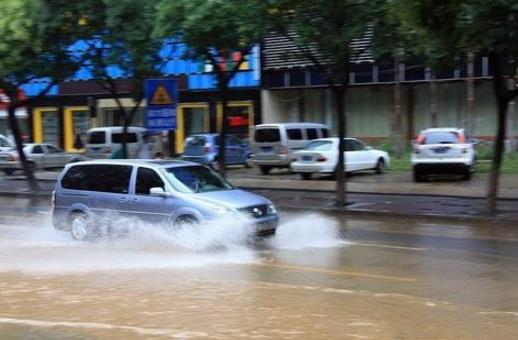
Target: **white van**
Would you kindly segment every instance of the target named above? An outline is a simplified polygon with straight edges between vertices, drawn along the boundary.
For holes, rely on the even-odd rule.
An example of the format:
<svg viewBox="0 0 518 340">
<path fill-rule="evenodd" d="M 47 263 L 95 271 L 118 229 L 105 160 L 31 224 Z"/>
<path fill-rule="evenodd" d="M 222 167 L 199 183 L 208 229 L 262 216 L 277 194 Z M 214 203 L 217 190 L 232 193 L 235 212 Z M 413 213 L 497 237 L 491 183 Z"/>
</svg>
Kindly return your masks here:
<svg viewBox="0 0 518 340">
<path fill-rule="evenodd" d="M 254 130 L 253 157 L 253 163 L 258 166 L 263 174 L 268 174 L 272 168 L 288 168 L 292 160 L 294 152 L 303 148 L 312 140 L 320 138 L 327 138 L 329 135 L 329 130 L 326 125 L 317 123 L 278 123 L 276 124 L 263 124 L 255 126 Z"/>
<path fill-rule="evenodd" d="M 128 127 L 126 137 L 123 133 L 123 127 L 119 126 L 93 128 L 87 131 L 86 156 L 97 159 L 101 158 L 109 158 L 122 147 L 123 140 L 126 139 L 128 154 L 128 158 L 137 158 L 138 154 L 139 146 L 144 140 L 144 136 L 148 135 L 152 151 L 156 151 L 157 148 L 156 137 L 149 135 L 147 129 L 140 127 Z"/>
</svg>

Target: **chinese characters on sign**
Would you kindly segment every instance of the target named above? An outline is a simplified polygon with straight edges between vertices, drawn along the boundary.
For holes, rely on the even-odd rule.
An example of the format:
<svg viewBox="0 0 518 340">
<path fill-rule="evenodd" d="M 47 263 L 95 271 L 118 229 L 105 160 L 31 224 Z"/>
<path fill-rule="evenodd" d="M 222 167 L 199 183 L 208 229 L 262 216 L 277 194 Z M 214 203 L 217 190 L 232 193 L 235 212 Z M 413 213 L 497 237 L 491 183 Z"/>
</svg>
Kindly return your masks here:
<svg viewBox="0 0 518 340">
<path fill-rule="evenodd" d="M 176 129 L 176 105 L 178 101 L 178 97 L 176 89 L 176 81 L 168 78 L 163 80 L 145 80 L 145 93 L 147 101 L 147 114 L 146 116 L 147 128 L 152 131 L 163 131 Z"/>
</svg>

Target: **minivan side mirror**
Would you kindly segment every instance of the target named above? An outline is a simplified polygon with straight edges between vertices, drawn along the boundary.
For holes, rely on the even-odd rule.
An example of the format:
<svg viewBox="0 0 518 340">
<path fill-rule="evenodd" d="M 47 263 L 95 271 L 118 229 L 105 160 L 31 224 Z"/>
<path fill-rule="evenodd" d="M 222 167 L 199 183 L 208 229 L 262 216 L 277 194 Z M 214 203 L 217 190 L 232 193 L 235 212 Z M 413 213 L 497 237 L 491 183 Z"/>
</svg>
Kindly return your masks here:
<svg viewBox="0 0 518 340">
<path fill-rule="evenodd" d="M 150 188 L 150 194 L 151 196 L 164 197 L 169 197 L 169 195 L 167 192 L 166 193 L 162 187 L 154 187 Z"/>
</svg>

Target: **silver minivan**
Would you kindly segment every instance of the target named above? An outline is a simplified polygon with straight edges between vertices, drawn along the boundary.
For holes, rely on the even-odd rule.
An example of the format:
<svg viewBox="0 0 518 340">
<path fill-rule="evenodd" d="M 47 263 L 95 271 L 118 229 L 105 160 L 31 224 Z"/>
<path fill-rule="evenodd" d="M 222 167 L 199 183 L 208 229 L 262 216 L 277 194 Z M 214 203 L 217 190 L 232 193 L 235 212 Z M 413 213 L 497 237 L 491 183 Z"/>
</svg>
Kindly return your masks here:
<svg viewBox="0 0 518 340">
<path fill-rule="evenodd" d="M 53 224 L 56 229 L 70 232 L 74 240 L 87 240 L 101 234 L 100 221 L 104 221 L 115 213 L 126 218 L 133 218 L 169 228 L 177 228 L 196 225 L 204 221 L 241 213 L 250 217 L 256 227 L 256 235 L 263 236 L 274 234 L 278 223 L 278 215 L 272 202 L 261 196 L 235 188 L 208 167 L 190 162 L 178 161 L 132 160 L 97 160 L 70 164 L 59 175 L 52 198 L 53 206 Z"/>
<path fill-rule="evenodd" d="M 252 158 L 253 164 L 257 165 L 263 174 L 268 174 L 271 169 L 276 168 L 289 168 L 290 164 L 293 159 L 293 153 L 304 148 L 314 139 L 325 138 L 329 137 L 329 131 L 327 125 L 316 123 L 279 123 L 275 124 L 266 124 L 256 125 L 254 129 L 254 133 L 253 154 Z"/>
</svg>

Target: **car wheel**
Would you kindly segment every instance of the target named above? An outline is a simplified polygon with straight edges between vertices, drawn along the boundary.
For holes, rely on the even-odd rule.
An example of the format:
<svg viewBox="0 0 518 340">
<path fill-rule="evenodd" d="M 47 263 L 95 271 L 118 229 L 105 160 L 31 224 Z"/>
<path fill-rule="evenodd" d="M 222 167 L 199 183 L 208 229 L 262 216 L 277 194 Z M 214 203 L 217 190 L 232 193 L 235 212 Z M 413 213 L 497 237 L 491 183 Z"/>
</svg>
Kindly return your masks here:
<svg viewBox="0 0 518 340">
<path fill-rule="evenodd" d="M 468 168 L 464 171 L 463 178 L 466 182 L 467 181 L 471 179 L 472 175 L 471 169 L 469 168 Z"/>
<path fill-rule="evenodd" d="M 383 158 L 380 158 L 377 163 L 375 170 L 377 174 L 381 174 L 385 171 L 386 167 L 385 162 Z"/>
<path fill-rule="evenodd" d="M 247 168 L 252 168 L 252 164 L 253 166 L 251 155 L 247 155 L 244 162 L 244 166 Z"/>
<path fill-rule="evenodd" d="M 414 181 L 417 182 L 423 182 L 423 175 L 420 171 L 416 170 L 415 169 L 413 173 L 414 175 Z"/>
<path fill-rule="evenodd" d="M 301 178 L 304 180 L 311 180 L 312 176 L 312 173 L 300 173 Z"/>
<path fill-rule="evenodd" d="M 10 176 L 13 175 L 14 171 L 14 170 L 15 169 L 5 169 L 3 170 L 5 174 L 6 175 Z"/>
<path fill-rule="evenodd" d="M 91 238 L 92 234 L 91 225 L 88 218 L 86 214 L 82 213 L 75 213 L 71 215 L 69 222 L 71 238 L 77 241 L 85 241 Z"/>
<path fill-rule="evenodd" d="M 198 220 L 194 217 L 190 215 L 181 215 L 174 221 L 173 226 L 176 229 L 190 228 L 195 226 L 199 224 Z"/>
<path fill-rule="evenodd" d="M 37 169 L 38 171 L 38 169 L 37 165 L 33 162 L 28 162 L 28 165 L 31 172 L 35 172 Z"/>
<path fill-rule="evenodd" d="M 270 172 L 271 168 L 272 167 L 266 166 L 260 166 L 260 170 L 263 175 L 267 175 Z"/>
</svg>

